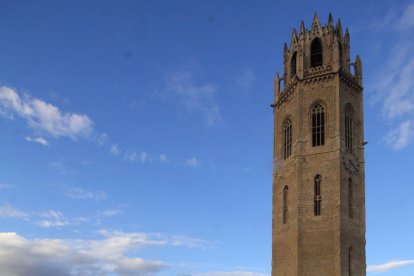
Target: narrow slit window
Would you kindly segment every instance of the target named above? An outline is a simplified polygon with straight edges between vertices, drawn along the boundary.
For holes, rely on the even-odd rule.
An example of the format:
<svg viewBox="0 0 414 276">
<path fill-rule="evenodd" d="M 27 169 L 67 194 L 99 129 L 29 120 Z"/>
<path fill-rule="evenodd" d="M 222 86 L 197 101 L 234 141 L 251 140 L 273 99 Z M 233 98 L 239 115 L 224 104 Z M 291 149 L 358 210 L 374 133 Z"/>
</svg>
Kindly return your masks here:
<svg viewBox="0 0 414 276">
<path fill-rule="evenodd" d="M 296 74 L 297 66 L 296 68 L 297 60 L 297 52 L 294 52 L 294 53 L 291 59 L 291 78 L 293 78 Z"/>
<path fill-rule="evenodd" d="M 320 216 L 321 214 L 322 203 L 321 190 L 321 177 L 320 175 L 316 175 L 314 179 L 314 215 L 316 216 Z"/>
<path fill-rule="evenodd" d="M 319 103 L 318 103 L 313 106 L 312 111 L 312 146 L 320 146 L 325 144 L 325 116 L 324 107 Z"/>
<path fill-rule="evenodd" d="M 284 127 L 284 159 L 286 159 L 291 155 L 292 141 L 292 124 L 290 120 L 289 119 L 285 122 Z"/>
<path fill-rule="evenodd" d="M 352 273 L 352 247 L 349 247 L 348 252 L 348 273 L 349 271 L 348 275 L 350 276 L 354 275 Z"/>
<path fill-rule="evenodd" d="M 338 43 L 338 47 L 339 61 L 339 62 L 340 67 L 343 63 L 343 48 L 341 43 L 339 41 Z"/>
<path fill-rule="evenodd" d="M 288 209 L 288 186 L 286 186 L 284 187 L 283 196 L 283 224 L 286 224 L 287 222 L 287 217 L 288 213 L 287 215 Z"/>
<path fill-rule="evenodd" d="M 352 152 L 353 144 L 353 110 L 351 106 L 349 105 L 348 104 L 345 108 L 345 145 L 346 149 L 350 152 Z"/>
<path fill-rule="evenodd" d="M 319 38 L 315 38 L 312 42 L 311 47 L 311 67 L 315 67 L 320 66 L 323 64 L 322 59 L 322 47 L 321 42 Z"/>
<path fill-rule="evenodd" d="M 354 214 L 353 209 L 353 182 L 351 178 L 349 178 L 348 183 L 348 210 L 349 218 L 353 218 Z"/>
</svg>

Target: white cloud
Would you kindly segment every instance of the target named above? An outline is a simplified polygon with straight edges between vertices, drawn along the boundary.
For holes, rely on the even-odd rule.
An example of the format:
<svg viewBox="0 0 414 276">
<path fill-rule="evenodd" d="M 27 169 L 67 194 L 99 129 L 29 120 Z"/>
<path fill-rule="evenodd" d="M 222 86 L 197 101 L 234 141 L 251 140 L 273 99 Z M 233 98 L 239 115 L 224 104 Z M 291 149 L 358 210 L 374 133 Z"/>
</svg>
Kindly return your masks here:
<svg viewBox="0 0 414 276">
<path fill-rule="evenodd" d="M 139 158 L 138 153 L 135 151 L 126 151 L 124 155 L 124 159 L 131 162 L 137 161 Z"/>
<path fill-rule="evenodd" d="M 41 137 L 34 137 L 36 138 L 29 137 L 25 137 L 25 140 L 29 142 L 33 142 L 38 143 L 45 146 L 48 145 L 48 141 L 45 138 Z"/>
<path fill-rule="evenodd" d="M 140 155 L 140 159 L 141 163 L 145 163 L 148 159 L 148 157 L 149 157 L 147 152 L 142 152 Z"/>
<path fill-rule="evenodd" d="M 35 239 L 29 240 L 15 233 L 0 233 L 0 266 L 4 275 L 17 275 L 21 276 L 38 275 L 46 276 L 59 275 L 63 276 L 76 275 L 124 275 L 149 276 L 167 268 L 167 264 L 158 260 L 148 260 L 137 257 L 131 257 L 130 253 L 141 246 L 150 244 L 154 241 L 145 236 L 131 236 L 127 234 L 118 236 L 110 235 L 98 240 L 75 240 L 53 239 Z"/>
<path fill-rule="evenodd" d="M 402 29 L 409 29 L 413 27 L 414 27 L 414 3 L 411 3 L 405 8 L 404 9 L 402 16 L 398 18 L 398 27 Z"/>
<path fill-rule="evenodd" d="M 127 150 L 124 154 L 124 160 L 132 162 L 139 161 L 142 163 L 150 162 L 151 160 L 151 159 L 150 155 L 146 152 L 137 153 L 136 151 L 132 150 L 128 151 Z"/>
<path fill-rule="evenodd" d="M 124 210 L 120 209 L 106 209 L 108 210 L 101 211 L 99 212 L 99 216 L 106 217 L 111 217 L 123 214 L 124 212 Z"/>
<path fill-rule="evenodd" d="M 28 217 L 29 215 L 29 214 L 18 209 L 10 205 L 2 205 L 4 206 L 0 206 L 0 217 L 17 218 L 24 219 Z"/>
<path fill-rule="evenodd" d="M 67 175 L 70 174 L 70 171 L 62 161 L 55 161 L 51 163 L 50 162 L 49 166 L 54 169 L 58 171 L 59 173 L 63 175 Z"/>
<path fill-rule="evenodd" d="M 169 162 L 169 161 L 166 155 L 162 154 L 160 154 L 159 158 L 159 162 L 162 164 L 168 164 Z"/>
<path fill-rule="evenodd" d="M 36 223 L 39 226 L 43 228 L 60 227 L 66 226 L 70 224 L 68 221 L 64 220 L 61 220 L 57 219 L 55 220 L 41 220 Z"/>
<path fill-rule="evenodd" d="M 239 271 L 225 272 L 221 271 L 215 271 L 217 272 L 212 272 L 194 273 L 189 275 L 194 276 L 271 276 L 268 274 L 253 272 Z"/>
<path fill-rule="evenodd" d="M 20 210 L 8 204 L 0 206 L 0 217 L 12 218 L 17 219 L 21 219 L 26 221 L 31 222 L 39 226 L 44 228 L 57 227 L 61 227 L 65 226 L 76 225 L 89 221 L 89 218 L 80 217 L 68 218 L 63 215 L 60 211 L 52 210 L 48 210 L 44 212 L 39 212 L 31 211 L 29 212 Z"/>
<path fill-rule="evenodd" d="M 204 248 L 212 244 L 206 240 L 184 236 L 166 235 L 158 233 L 150 233 L 136 232 L 128 233 L 120 231 L 116 231 L 108 230 L 104 229 L 99 231 L 102 236 L 114 241 L 108 244 L 111 246 L 110 251 L 116 252 L 120 251 L 119 248 L 124 246 L 127 244 L 136 244 L 142 246 L 167 245 L 176 246 L 182 246 L 190 248 Z"/>
<path fill-rule="evenodd" d="M 116 144 L 112 144 L 110 147 L 110 153 L 113 155 L 120 155 L 121 152 L 118 145 Z"/>
<path fill-rule="evenodd" d="M 414 25 L 414 3 L 406 5 L 396 6 L 393 8 L 388 8 L 385 13 L 381 17 L 373 19 L 370 24 L 371 29 L 378 31 L 405 31 L 411 29 Z"/>
<path fill-rule="evenodd" d="M 250 68 L 245 68 L 237 78 L 236 76 L 235 82 L 237 89 L 242 90 L 247 90 L 252 88 L 256 78 L 254 71 Z"/>
<path fill-rule="evenodd" d="M 410 265 L 414 264 L 414 260 L 392 260 L 388 262 L 383 264 L 377 265 L 368 265 L 367 270 L 367 272 L 382 272 L 398 268 L 403 266 Z"/>
<path fill-rule="evenodd" d="M 62 212 L 54 210 L 49 210 L 45 212 L 35 213 L 33 213 L 32 216 L 39 217 L 43 219 L 36 221 L 37 225 L 43 228 L 62 227 L 72 225 L 77 225 L 83 222 L 89 221 L 88 220 L 88 219 L 80 217 L 70 219 L 65 217 L 62 213 Z"/>
<path fill-rule="evenodd" d="M 199 84 L 194 78 L 192 73 L 188 71 L 183 71 L 181 72 L 177 72 L 168 76 L 165 82 L 165 87 L 163 91 L 167 97 L 171 98 L 176 101 L 186 109 L 190 113 L 200 114 L 204 119 L 208 126 L 214 126 L 219 124 L 222 122 L 222 118 L 219 106 L 215 100 L 214 96 L 217 90 L 215 86 L 209 83 L 205 84 Z"/>
<path fill-rule="evenodd" d="M 196 158 L 194 157 L 192 158 L 187 158 L 184 163 L 184 166 L 191 167 L 197 167 L 201 165 L 200 161 Z"/>
<path fill-rule="evenodd" d="M 411 140 L 414 136 L 414 121 L 412 121 L 408 120 L 408 121 L 401 122 L 399 126 L 395 129 L 391 130 L 385 138 L 387 143 L 391 145 L 393 149 L 398 150 L 402 149 L 408 145 Z"/>
<path fill-rule="evenodd" d="M 107 144 L 109 139 L 108 140 L 108 135 L 105 133 L 101 133 L 103 134 L 97 134 L 96 137 L 96 141 L 99 146 L 103 146 Z"/>
<path fill-rule="evenodd" d="M 128 233 L 118 231 L 100 230 L 100 239 L 87 240 L 83 239 L 27 239 L 15 233 L 0 233 L 0 266 L 2 270 L 2 274 L 23 276 L 36 275 L 48 276 L 57 275 L 67 276 L 72 275 L 121 275 L 152 276 L 159 272 L 168 268 L 168 264 L 160 260 L 149 260 L 136 256 L 137 252 L 147 247 L 173 246 L 196 247 L 204 246 L 209 243 L 203 240 L 186 237 L 177 237 L 154 233 L 142 233 L 138 232 Z"/>
<path fill-rule="evenodd" d="M 389 126 L 389 130 L 385 137 L 385 141 L 395 150 L 402 149 L 410 145 L 414 137 L 414 53 L 412 50 L 414 47 L 414 42 L 411 38 L 414 33 L 414 4 L 412 4 L 399 11 L 393 10 L 389 12 L 390 16 L 405 26 L 403 30 L 400 28 L 394 32 L 399 36 L 395 41 L 394 45 L 390 50 L 387 58 L 382 69 L 368 86 L 368 90 L 375 93 L 371 93 L 371 102 L 382 104 L 382 114 Z"/>
<path fill-rule="evenodd" d="M 0 184 L 0 189 L 7 189 L 14 188 L 14 185 L 4 184 Z"/>
<path fill-rule="evenodd" d="M 25 95 L 21 96 L 15 89 L 5 86 L 0 86 L 0 114 L 11 119 L 15 115 L 24 118 L 29 126 L 37 132 L 47 134 L 56 138 L 63 137 L 68 137 L 74 140 L 83 137 L 87 137 L 93 133 L 93 122 L 87 115 L 75 113 L 65 113 L 59 110 L 59 108 L 42 100 Z"/>
<path fill-rule="evenodd" d="M 94 192 L 85 190 L 83 188 L 79 187 L 68 186 L 65 190 L 65 194 L 70 197 L 86 200 L 102 200 L 107 198 L 107 196 L 105 192 L 101 191 Z"/>
</svg>

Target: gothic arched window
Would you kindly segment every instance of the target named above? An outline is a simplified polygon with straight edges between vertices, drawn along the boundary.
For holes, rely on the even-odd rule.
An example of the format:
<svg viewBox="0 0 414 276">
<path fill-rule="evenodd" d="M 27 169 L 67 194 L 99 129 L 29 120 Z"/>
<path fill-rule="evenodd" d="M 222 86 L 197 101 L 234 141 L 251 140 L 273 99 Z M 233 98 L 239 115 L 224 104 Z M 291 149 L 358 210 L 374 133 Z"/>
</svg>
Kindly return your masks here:
<svg viewBox="0 0 414 276">
<path fill-rule="evenodd" d="M 353 218 L 353 182 L 351 178 L 349 178 L 348 181 L 348 210 L 349 218 Z"/>
<path fill-rule="evenodd" d="M 288 205 L 287 206 L 288 202 L 287 203 L 288 199 L 288 186 L 285 186 L 283 192 L 283 224 L 285 224 L 287 223 L 287 219 Z"/>
<path fill-rule="evenodd" d="M 352 152 L 353 144 L 353 110 L 351 105 L 349 104 L 348 103 L 345 107 L 345 146 L 348 151 Z"/>
<path fill-rule="evenodd" d="M 324 107 L 322 104 L 318 103 L 313 106 L 311 110 L 312 114 L 312 146 L 320 146 L 325 144 L 325 116 Z"/>
<path fill-rule="evenodd" d="M 312 41 L 311 46 L 311 67 L 315 67 L 320 66 L 323 64 L 322 57 L 322 46 L 321 42 L 319 38 L 316 38 Z"/>
<path fill-rule="evenodd" d="M 296 68 L 297 60 L 297 52 L 294 52 L 294 53 L 291 59 L 291 78 L 292 78 L 296 75 L 296 71 L 297 67 Z"/>
<path fill-rule="evenodd" d="M 288 118 L 284 124 L 284 159 L 286 159 L 291 155 L 292 139 L 292 124 L 290 120 Z"/>
<path fill-rule="evenodd" d="M 320 175 L 316 175 L 314 179 L 314 215 L 316 216 L 320 216 L 321 214 L 321 207 L 322 202 L 321 191 L 321 177 Z"/>
</svg>

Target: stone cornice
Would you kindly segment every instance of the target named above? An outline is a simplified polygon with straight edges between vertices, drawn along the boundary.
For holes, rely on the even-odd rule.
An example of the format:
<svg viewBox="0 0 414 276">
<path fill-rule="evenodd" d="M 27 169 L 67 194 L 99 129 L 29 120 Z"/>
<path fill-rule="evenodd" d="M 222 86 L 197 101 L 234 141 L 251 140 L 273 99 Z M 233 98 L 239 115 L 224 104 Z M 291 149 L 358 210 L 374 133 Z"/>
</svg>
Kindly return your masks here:
<svg viewBox="0 0 414 276">
<path fill-rule="evenodd" d="M 288 82 L 283 90 L 280 94 L 280 97 L 276 104 L 276 107 L 279 108 L 283 102 L 285 102 L 293 92 L 294 91 L 296 86 L 297 86 L 298 80 L 299 80 L 297 76 L 295 76 Z"/>
<path fill-rule="evenodd" d="M 293 93 L 298 83 L 299 82 L 303 82 L 306 86 L 306 84 L 317 83 L 333 78 L 337 73 L 341 82 L 345 84 L 359 92 L 362 92 L 363 89 L 361 85 L 359 85 L 357 78 L 349 72 L 345 70 L 341 69 L 335 72 L 330 65 L 323 65 L 321 66 L 315 67 L 305 71 L 303 79 L 299 79 L 296 74 L 286 85 L 285 88 L 281 91 L 280 96 L 278 100 L 275 105 L 278 109 L 284 102 L 286 102 Z"/>
<path fill-rule="evenodd" d="M 362 92 L 363 88 L 358 82 L 357 78 L 349 72 L 345 70 L 341 69 L 338 71 L 341 82 L 342 82 L 350 87 L 354 89 L 358 92 Z"/>
</svg>

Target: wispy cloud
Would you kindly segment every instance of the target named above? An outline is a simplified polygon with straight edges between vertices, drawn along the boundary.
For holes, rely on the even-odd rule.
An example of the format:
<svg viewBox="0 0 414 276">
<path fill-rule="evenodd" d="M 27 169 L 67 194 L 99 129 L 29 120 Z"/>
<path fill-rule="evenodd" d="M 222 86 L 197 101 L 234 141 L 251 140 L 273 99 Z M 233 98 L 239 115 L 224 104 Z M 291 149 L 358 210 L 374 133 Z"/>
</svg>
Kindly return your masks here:
<svg viewBox="0 0 414 276">
<path fill-rule="evenodd" d="M 411 38 L 414 33 L 414 3 L 398 10 L 391 10 L 387 16 L 393 18 L 397 23 L 392 26 L 401 26 L 392 31 L 398 36 L 395 40 L 395 44 L 390 50 L 387 58 L 382 69 L 368 86 L 368 90 L 375 93 L 371 93 L 371 102 L 382 104 L 382 114 L 389 126 L 389 130 L 384 139 L 393 149 L 398 150 L 407 147 L 412 141 L 414 137 L 414 53 L 412 50 L 414 47 L 414 42 Z M 382 29 L 381 32 L 387 32 L 387 29 Z"/>
<path fill-rule="evenodd" d="M 99 212 L 98 215 L 102 217 L 111 217 L 121 215 L 125 212 L 123 211 L 125 210 L 121 209 L 115 208 L 117 209 L 110 209 L 104 210 Z"/>
<path fill-rule="evenodd" d="M 162 154 L 160 154 L 159 157 L 159 162 L 162 164 L 168 164 L 169 162 L 169 161 L 166 155 Z"/>
<path fill-rule="evenodd" d="M 414 120 L 408 120 L 400 123 L 400 124 L 397 128 L 390 130 L 386 137 L 385 138 L 386 142 L 391 145 L 394 149 L 398 150 L 403 148 L 407 146 L 414 136 Z"/>
<path fill-rule="evenodd" d="M 14 188 L 14 185 L 6 184 L 0 184 L 0 189 L 7 189 Z"/>
<path fill-rule="evenodd" d="M 41 137 L 31 137 L 27 136 L 26 138 L 25 136 L 25 140 L 29 142 L 34 142 L 45 146 L 48 145 L 48 141 L 45 138 Z"/>
<path fill-rule="evenodd" d="M 15 218 L 24 219 L 29 217 L 29 214 L 26 212 L 20 210 L 10 205 L 4 205 L 0 206 L 0 217 Z"/>
<path fill-rule="evenodd" d="M 414 3 L 406 5 L 400 5 L 388 8 L 384 14 L 380 18 L 376 18 L 371 21 L 369 25 L 372 30 L 379 31 L 385 31 L 383 30 L 392 31 L 402 31 L 407 30 L 414 27 Z"/>
<path fill-rule="evenodd" d="M 409 29 L 413 27 L 414 27 L 414 3 L 410 3 L 407 7 L 406 6 L 403 12 L 401 17 L 398 20 L 398 27 L 402 29 Z"/>
<path fill-rule="evenodd" d="M 174 101 L 185 108 L 188 112 L 201 115 L 208 126 L 216 126 L 222 122 L 222 118 L 219 106 L 215 99 L 215 95 L 217 91 L 216 86 L 210 83 L 201 83 L 200 81 L 196 81 L 191 71 L 180 71 L 168 75 L 165 80 L 164 87 L 161 92 L 163 92 L 163 96 Z"/>
<path fill-rule="evenodd" d="M 187 158 L 184 163 L 184 166 L 191 167 L 198 167 L 202 164 L 201 163 L 197 158 L 193 157 L 191 158 Z"/>
<path fill-rule="evenodd" d="M 110 153 L 113 155 L 120 155 L 121 152 L 118 145 L 116 144 L 112 144 L 110 147 Z"/>
<path fill-rule="evenodd" d="M 46 212 L 42 212 L 32 213 L 31 215 L 35 217 L 39 217 L 41 219 L 37 219 L 35 223 L 39 226 L 43 228 L 53 228 L 57 227 L 57 228 L 61 227 L 77 225 L 90 221 L 90 218 L 80 217 L 69 218 L 62 214 L 62 212 L 55 210 L 47 210 Z"/>
<path fill-rule="evenodd" d="M 71 173 L 71 172 L 64 163 L 65 162 L 59 161 L 54 161 L 49 164 L 49 166 L 58 172 L 63 175 L 67 175 Z"/>
<path fill-rule="evenodd" d="M 37 133 L 41 133 L 47 135 L 57 138 L 62 137 L 67 137 L 76 140 L 83 137 L 88 137 L 93 131 L 93 122 L 86 114 L 63 112 L 57 107 L 42 100 L 25 95 L 21 95 L 17 90 L 6 86 L 0 86 L 0 114 L 7 118 L 13 118 L 17 116 L 25 119 L 27 124 Z"/>
<path fill-rule="evenodd" d="M 250 68 L 245 68 L 241 73 L 239 76 L 237 76 L 235 80 L 236 88 L 241 91 L 245 91 L 248 90 L 252 88 L 256 79 L 255 72 Z"/>
<path fill-rule="evenodd" d="M 23 211 L 13 206 L 7 204 L 0 206 L 0 217 L 7 218 L 20 219 L 29 222 L 33 223 L 43 228 L 60 227 L 66 226 L 75 225 L 89 221 L 89 219 L 83 217 L 79 217 L 69 218 L 63 215 L 62 212 L 54 210 L 48 210 L 43 212 L 27 211 Z"/>
<path fill-rule="evenodd" d="M 383 272 L 398 268 L 405 266 L 414 264 L 414 260 L 392 260 L 388 262 L 383 264 L 377 265 L 368 265 L 367 270 L 367 272 Z"/>
<path fill-rule="evenodd" d="M 81 187 L 67 186 L 65 189 L 65 194 L 70 197 L 78 199 L 89 200 L 102 200 L 107 198 L 107 196 L 105 192 L 101 191 L 89 191 L 82 188 Z"/>
<path fill-rule="evenodd" d="M 151 161 L 152 159 L 150 155 L 146 152 L 145 151 L 140 153 L 134 150 L 124 151 L 124 160 L 131 162 L 135 162 L 139 161 L 141 163 L 146 163 Z"/>
<path fill-rule="evenodd" d="M 104 146 L 108 143 L 109 139 L 107 134 L 106 133 L 102 133 L 100 134 L 96 134 L 96 138 L 95 139 L 98 146 Z"/>
</svg>

